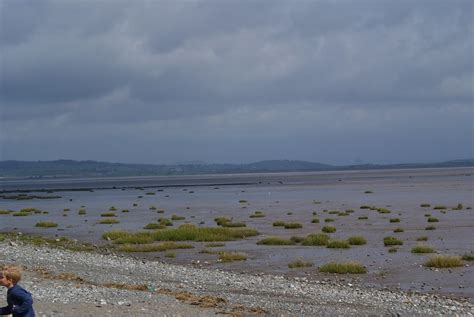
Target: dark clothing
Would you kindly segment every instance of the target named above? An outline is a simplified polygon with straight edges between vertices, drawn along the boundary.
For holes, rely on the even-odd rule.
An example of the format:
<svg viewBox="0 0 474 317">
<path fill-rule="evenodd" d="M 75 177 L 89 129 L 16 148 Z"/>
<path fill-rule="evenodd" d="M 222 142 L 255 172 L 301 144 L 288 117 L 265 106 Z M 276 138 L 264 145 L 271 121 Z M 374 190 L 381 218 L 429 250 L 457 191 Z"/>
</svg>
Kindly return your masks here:
<svg viewBox="0 0 474 317">
<path fill-rule="evenodd" d="M 35 313 L 32 306 L 33 300 L 31 294 L 27 291 L 18 285 L 15 285 L 7 290 L 7 302 L 8 306 L 0 308 L 0 315 L 6 315 L 11 314 L 15 317 L 35 317 Z"/>
</svg>

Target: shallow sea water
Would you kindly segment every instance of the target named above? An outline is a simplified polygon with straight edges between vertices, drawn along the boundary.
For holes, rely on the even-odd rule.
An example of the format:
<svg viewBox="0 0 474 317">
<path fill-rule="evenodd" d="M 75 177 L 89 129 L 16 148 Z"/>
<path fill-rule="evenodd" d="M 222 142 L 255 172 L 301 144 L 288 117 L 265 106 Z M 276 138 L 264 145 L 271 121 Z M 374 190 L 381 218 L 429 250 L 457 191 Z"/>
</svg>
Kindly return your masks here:
<svg viewBox="0 0 474 317">
<path fill-rule="evenodd" d="M 101 238 L 102 233 L 112 229 L 141 230 L 143 226 L 162 217 L 170 218 L 173 213 L 187 218 L 182 221 L 174 221 L 174 227 L 186 222 L 202 226 L 215 226 L 214 217 L 227 216 L 261 232 L 259 236 L 231 242 L 214 250 L 231 250 L 247 253 L 247 261 L 222 264 L 217 262 L 217 255 L 199 253 L 204 247 L 204 243 L 194 243 L 195 249 L 176 250 L 176 259 L 165 258 L 162 253 L 136 254 L 169 262 L 188 264 L 198 261 L 202 264 L 225 269 L 291 274 L 314 278 L 333 278 L 332 275 L 317 273 L 318 266 L 331 261 L 357 260 L 367 266 L 369 273 L 360 277 L 364 283 L 381 287 L 399 287 L 403 289 L 474 297 L 474 273 L 471 265 L 449 270 L 431 270 L 421 266 L 429 255 L 414 255 L 410 251 L 419 236 L 429 236 L 427 244 L 435 248 L 439 254 L 463 254 L 474 250 L 474 212 L 466 207 L 473 207 L 474 168 L 449 168 L 445 169 L 426 169 L 259 174 L 152 177 L 31 180 L 0 180 L 0 190 L 14 194 L 14 190 L 29 190 L 46 189 L 54 192 L 29 192 L 35 195 L 60 195 L 59 199 L 17 201 L 0 199 L 0 209 L 19 210 L 26 207 L 34 207 L 50 213 L 21 217 L 0 214 L 0 230 L 63 236 L 96 243 L 105 243 Z M 330 235 L 333 239 L 343 239 L 355 235 L 363 235 L 369 242 L 364 246 L 354 246 L 347 250 L 330 249 L 322 247 L 286 246 L 256 246 L 257 241 L 267 236 L 291 237 L 320 232 L 326 218 L 333 218 L 337 232 Z M 99 225 L 100 215 L 112 206 L 117 207 L 118 225 Z M 404 241 L 397 253 L 389 253 L 383 242 L 384 236 L 394 236 Z M 271 226 L 275 219 L 301 223 L 304 228 L 291 230 Z M 287 264 L 299 258 L 313 262 L 314 268 L 289 270 Z M 58 228 L 44 229 L 33 227 L 39 220 L 58 222 Z M 360 208 L 361 204 L 391 209 L 391 214 L 380 214 L 375 211 Z M 426 212 L 437 218 L 436 230 L 427 231 Z M 355 210 L 348 216 L 331 215 L 323 210 L 347 210 Z M 433 209 L 436 204 L 448 206 L 445 214 Z M 263 211 L 266 216 L 262 218 L 249 218 L 257 210 Z M 450 210 L 460 202 L 465 208 L 461 211 Z M 77 215 L 81 205 L 88 213 L 84 216 Z M 151 205 L 165 211 L 159 214 L 150 209 Z M 320 224 L 311 224 L 312 217 L 320 218 Z M 421 208 L 420 203 L 431 203 L 431 208 Z M 389 218 L 400 218 L 400 223 L 390 223 Z M 397 226 L 405 230 L 401 233 L 392 233 Z M 368 216 L 369 220 L 357 220 L 362 215 Z M 89 189 L 84 191 L 70 191 L 77 188 Z M 129 213 L 122 213 L 121 209 L 128 209 Z M 244 199 L 249 203 L 239 203 Z"/>
</svg>

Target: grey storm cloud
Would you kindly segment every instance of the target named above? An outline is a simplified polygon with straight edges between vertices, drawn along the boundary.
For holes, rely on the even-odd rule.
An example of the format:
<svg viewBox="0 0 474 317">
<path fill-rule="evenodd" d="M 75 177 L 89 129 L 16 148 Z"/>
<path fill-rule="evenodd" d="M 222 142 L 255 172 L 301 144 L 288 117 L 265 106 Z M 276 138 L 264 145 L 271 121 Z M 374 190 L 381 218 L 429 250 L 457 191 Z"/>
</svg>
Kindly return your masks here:
<svg viewBox="0 0 474 317">
<path fill-rule="evenodd" d="M 462 124 L 458 133 L 472 155 L 472 127 L 464 116 L 472 114 L 473 95 L 473 46 L 474 30 L 472 1 L 369 1 L 123 1 L 50 1 L 2 0 L 0 4 L 0 105 L 3 157 L 19 137 L 50 138 L 61 129 L 69 131 L 69 137 L 79 145 L 83 128 L 100 135 L 100 123 L 116 132 L 115 138 L 125 138 L 125 133 L 114 125 L 132 125 L 138 136 L 126 135 L 128 139 L 135 140 L 141 135 L 160 135 L 167 146 L 177 139 L 195 138 L 196 143 L 204 144 L 218 135 L 221 143 L 252 132 L 245 140 L 273 141 L 263 129 L 277 130 L 282 126 L 287 127 L 287 135 L 304 141 L 313 134 L 310 119 L 322 126 L 331 118 L 334 123 L 341 121 L 340 131 L 351 131 L 352 127 L 370 126 L 370 121 L 394 117 L 394 113 L 411 113 L 416 119 L 404 121 L 415 125 L 425 111 L 434 111 L 434 120 L 447 118 Z M 341 140 L 334 126 L 327 126 L 328 139 Z M 393 131 L 403 131 L 402 117 L 395 115 Z M 58 150 L 55 155 L 67 156 L 72 150 Z M 434 131 L 432 127 L 425 126 L 426 136 Z M 40 127 L 42 133 L 28 133 Z M 465 151 L 459 151 L 460 155 L 470 155 Z M 277 150 L 267 152 L 278 156 Z"/>
</svg>

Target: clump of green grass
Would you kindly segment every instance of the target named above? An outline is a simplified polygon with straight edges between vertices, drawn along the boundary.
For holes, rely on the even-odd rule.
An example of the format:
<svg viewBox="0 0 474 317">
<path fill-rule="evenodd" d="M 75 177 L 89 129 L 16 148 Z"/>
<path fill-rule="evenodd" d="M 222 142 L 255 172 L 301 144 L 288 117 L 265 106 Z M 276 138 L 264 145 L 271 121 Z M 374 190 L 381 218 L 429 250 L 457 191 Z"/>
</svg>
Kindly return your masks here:
<svg viewBox="0 0 474 317">
<path fill-rule="evenodd" d="M 427 217 L 431 217 L 431 214 L 428 213 L 423 216 Z"/>
<path fill-rule="evenodd" d="M 411 250 L 411 253 L 419 254 L 422 253 L 434 253 L 435 251 L 432 247 L 425 245 L 416 245 L 418 246 L 414 246 Z"/>
<path fill-rule="evenodd" d="M 294 236 L 290 237 L 290 240 L 295 242 L 296 243 L 301 243 L 305 238 L 297 236 Z"/>
<path fill-rule="evenodd" d="M 416 240 L 417 241 L 427 241 L 428 239 L 428 237 L 426 236 L 419 236 L 421 237 L 417 237 Z"/>
<path fill-rule="evenodd" d="M 40 211 L 39 209 L 31 207 L 25 207 L 27 208 L 23 208 L 19 211 L 21 212 L 25 212 L 30 213 L 38 211 Z"/>
<path fill-rule="evenodd" d="M 368 216 L 359 216 L 358 219 L 361 220 L 367 220 L 368 218 Z"/>
<path fill-rule="evenodd" d="M 332 233 L 336 232 L 337 229 L 333 226 L 327 225 L 323 227 L 322 228 L 321 230 L 326 233 Z"/>
<path fill-rule="evenodd" d="M 242 227 L 246 227 L 246 224 L 242 222 L 236 222 L 238 223 L 230 222 L 226 222 L 222 224 L 222 227 L 235 228 Z"/>
<path fill-rule="evenodd" d="M 311 221 L 311 223 L 320 223 L 320 222 L 319 218 L 313 218 Z"/>
<path fill-rule="evenodd" d="M 222 262 L 245 261 L 247 259 L 247 255 L 242 253 L 236 252 L 222 252 L 219 257 L 219 261 Z"/>
<path fill-rule="evenodd" d="M 432 206 L 428 203 L 424 203 L 420 204 L 420 207 L 427 208 L 427 207 L 431 207 Z"/>
<path fill-rule="evenodd" d="M 208 243 L 204 246 L 209 247 L 224 247 L 225 245 L 225 243 L 217 242 L 212 242 Z"/>
<path fill-rule="evenodd" d="M 285 222 L 280 220 L 276 220 L 278 221 L 274 221 L 272 225 L 275 227 L 283 227 L 285 226 Z"/>
<path fill-rule="evenodd" d="M 436 227 L 432 225 L 425 227 L 425 230 L 436 230 Z"/>
<path fill-rule="evenodd" d="M 265 217 L 265 214 L 261 211 L 255 211 L 254 214 L 253 214 L 248 217 L 253 218 L 260 218 Z"/>
<path fill-rule="evenodd" d="M 403 245 L 403 242 L 394 237 L 388 236 L 389 237 L 384 237 L 384 245 L 386 246 Z"/>
<path fill-rule="evenodd" d="M 348 213 L 354 213 L 354 210 L 352 209 L 346 209 L 345 212 Z"/>
<path fill-rule="evenodd" d="M 174 221 L 184 220 L 186 218 L 183 216 L 179 216 L 175 214 L 174 213 L 171 217 L 171 220 Z"/>
<path fill-rule="evenodd" d="M 336 220 L 332 218 L 327 218 L 324 220 L 326 223 L 333 222 Z"/>
<path fill-rule="evenodd" d="M 462 256 L 462 260 L 469 261 L 474 261 L 474 252 L 470 251 L 472 252 L 466 253 Z"/>
<path fill-rule="evenodd" d="M 36 223 L 35 227 L 46 228 L 53 228 L 58 226 L 58 224 L 54 222 L 44 221 L 40 221 Z"/>
<path fill-rule="evenodd" d="M 173 242 L 164 242 L 157 244 L 158 243 L 144 244 L 125 244 L 118 246 L 118 250 L 125 252 L 161 252 L 178 249 L 189 249 L 194 247 L 190 244 L 179 243 Z"/>
<path fill-rule="evenodd" d="M 11 213 L 11 211 L 9 210 L 5 210 L 1 209 L 0 211 L 0 215 L 6 215 Z"/>
<path fill-rule="evenodd" d="M 116 211 L 117 210 L 116 207 L 112 206 L 109 208 L 109 211 Z"/>
<path fill-rule="evenodd" d="M 339 215 L 337 216 L 349 216 L 350 214 L 351 213 L 341 212 L 337 214 Z"/>
<path fill-rule="evenodd" d="M 350 245 L 365 245 L 367 242 L 367 240 L 362 236 L 352 236 L 347 239 Z"/>
<path fill-rule="evenodd" d="M 231 219 L 227 217 L 218 217 L 214 218 L 214 220 L 215 221 L 217 225 L 222 226 L 224 223 L 231 222 Z"/>
<path fill-rule="evenodd" d="M 437 210 L 442 210 L 447 209 L 447 207 L 443 205 L 437 205 L 432 209 Z"/>
<path fill-rule="evenodd" d="M 297 243 L 296 242 L 290 239 L 286 239 L 281 237 L 273 236 L 272 237 L 268 237 L 261 240 L 256 243 L 259 245 L 294 245 Z"/>
<path fill-rule="evenodd" d="M 151 230 L 161 229 L 165 228 L 165 226 L 158 223 L 150 223 L 146 225 L 145 224 L 144 229 Z"/>
<path fill-rule="evenodd" d="M 172 226 L 173 224 L 171 220 L 166 218 L 159 218 L 158 221 L 158 223 L 164 226 Z"/>
<path fill-rule="evenodd" d="M 112 212 L 108 212 L 100 214 L 101 217 L 116 217 L 116 214 Z"/>
<path fill-rule="evenodd" d="M 329 213 L 327 214 L 338 214 L 341 212 L 337 210 L 332 210 L 327 212 Z"/>
<path fill-rule="evenodd" d="M 149 210 L 155 210 L 158 208 L 155 206 L 151 206 L 150 205 Z"/>
<path fill-rule="evenodd" d="M 243 204 L 248 203 L 248 201 L 243 199 L 242 199 L 238 201 L 240 202 L 239 203 Z"/>
<path fill-rule="evenodd" d="M 78 215 L 85 215 L 86 214 L 86 210 L 85 209 L 81 209 L 78 211 Z"/>
<path fill-rule="evenodd" d="M 350 245 L 348 241 L 344 240 L 330 240 L 327 244 L 327 248 L 339 248 L 346 249 L 350 248 Z"/>
<path fill-rule="evenodd" d="M 302 242 L 301 243 L 302 245 L 307 246 L 322 246 L 327 245 L 327 244 L 329 240 L 329 236 L 325 234 L 311 234 L 307 236 L 306 236 Z"/>
<path fill-rule="evenodd" d="M 399 250 L 398 249 L 397 247 L 392 247 L 388 249 L 388 252 L 391 253 L 395 253 Z"/>
<path fill-rule="evenodd" d="M 63 211 L 66 212 L 71 210 L 68 208 L 64 208 Z"/>
<path fill-rule="evenodd" d="M 428 267 L 443 268 L 447 268 L 463 266 L 463 264 L 462 257 L 458 256 L 438 255 L 429 258 L 424 264 L 424 265 Z"/>
<path fill-rule="evenodd" d="M 298 229 L 303 227 L 301 223 L 285 223 L 284 228 L 287 229 Z"/>
<path fill-rule="evenodd" d="M 116 219 L 112 218 L 107 218 L 109 219 L 104 219 L 98 222 L 98 224 L 116 224 L 120 223 L 120 221 Z"/>
<path fill-rule="evenodd" d="M 396 223 L 400 222 L 400 219 L 398 218 L 392 218 L 388 221 L 390 221 L 390 223 Z"/>
<path fill-rule="evenodd" d="M 170 258 L 176 258 L 176 252 L 169 251 L 165 253 L 165 257 Z"/>
<path fill-rule="evenodd" d="M 13 216 L 18 217 L 30 216 L 32 214 L 29 212 L 18 211 L 20 212 L 16 212 L 12 213 Z"/>
<path fill-rule="evenodd" d="M 464 208 L 463 204 L 459 203 L 458 204 L 457 206 L 452 208 L 452 210 L 462 210 Z"/>
<path fill-rule="evenodd" d="M 124 213 L 128 213 L 130 211 L 128 209 L 124 209 L 120 212 Z"/>
<path fill-rule="evenodd" d="M 392 212 L 388 209 L 386 208 L 377 208 L 377 212 L 381 214 L 387 214 Z"/>
<path fill-rule="evenodd" d="M 426 220 L 429 222 L 439 222 L 439 219 L 435 217 L 430 217 Z"/>
<path fill-rule="evenodd" d="M 347 274 L 363 274 L 367 272 L 367 270 L 364 266 L 357 262 L 330 262 L 320 267 L 318 271 L 328 273 Z"/>
<path fill-rule="evenodd" d="M 110 236 L 106 235 L 107 236 L 116 243 L 124 244 L 125 243 L 135 243 L 129 241 L 134 241 L 135 239 L 149 241 L 200 241 L 207 242 L 236 240 L 258 235 L 258 231 L 253 229 L 241 228 L 199 227 L 191 224 L 184 224 L 177 228 L 173 228 L 150 232 L 143 232 L 123 234 L 114 240 L 114 235 Z"/>
<path fill-rule="evenodd" d="M 299 259 L 289 263 L 288 266 L 288 267 L 293 269 L 294 268 L 299 268 L 312 267 L 313 265 L 313 263 L 308 261 L 304 261 L 303 259 Z"/>
<path fill-rule="evenodd" d="M 400 233 L 404 232 L 404 229 L 399 227 L 397 228 L 396 228 L 392 231 L 395 233 Z"/>
<path fill-rule="evenodd" d="M 358 208 L 363 209 L 369 209 L 372 208 L 368 205 L 362 205 Z"/>
</svg>

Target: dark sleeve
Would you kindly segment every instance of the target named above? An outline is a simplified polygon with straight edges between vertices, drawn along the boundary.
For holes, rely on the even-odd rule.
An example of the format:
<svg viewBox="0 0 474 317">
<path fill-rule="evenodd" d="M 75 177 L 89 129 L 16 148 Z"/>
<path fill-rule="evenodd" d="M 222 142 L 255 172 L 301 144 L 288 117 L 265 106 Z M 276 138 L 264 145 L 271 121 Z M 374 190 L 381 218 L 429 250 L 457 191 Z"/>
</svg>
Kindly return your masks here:
<svg viewBox="0 0 474 317">
<path fill-rule="evenodd" d="M 23 314 L 27 312 L 31 309 L 32 305 L 32 298 L 31 294 L 23 290 L 17 292 L 15 292 L 14 297 L 15 295 L 16 300 L 15 302 L 19 304 L 14 305 L 14 306 L 11 311 L 16 314 Z"/>
<path fill-rule="evenodd" d="M 12 313 L 12 306 L 7 306 L 0 308 L 0 315 L 8 315 Z"/>
</svg>

